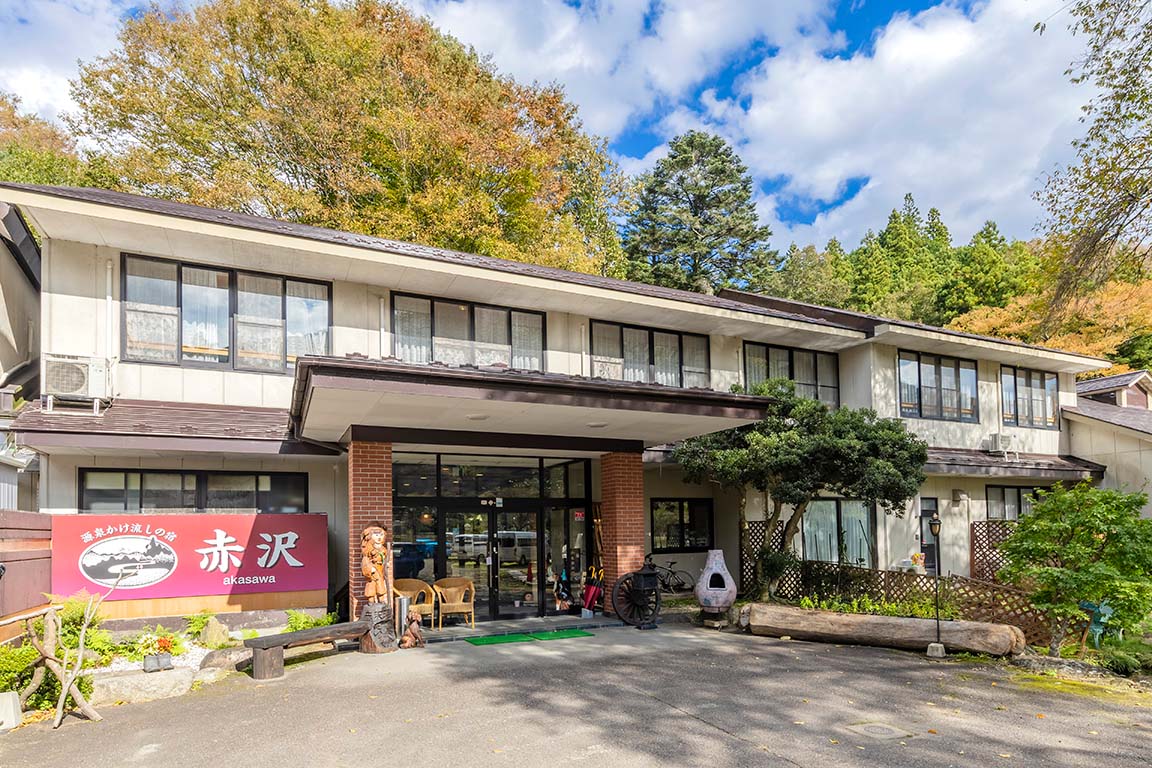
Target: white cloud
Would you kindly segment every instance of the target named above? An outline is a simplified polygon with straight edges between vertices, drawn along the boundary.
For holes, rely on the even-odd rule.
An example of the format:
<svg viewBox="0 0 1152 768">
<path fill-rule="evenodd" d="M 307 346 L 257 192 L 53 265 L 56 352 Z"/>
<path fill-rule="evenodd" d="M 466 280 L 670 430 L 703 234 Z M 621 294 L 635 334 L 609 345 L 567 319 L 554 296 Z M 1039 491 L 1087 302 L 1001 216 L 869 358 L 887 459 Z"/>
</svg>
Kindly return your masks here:
<svg viewBox="0 0 1152 768">
<path fill-rule="evenodd" d="M 15 93 L 22 98 L 24 109 L 51 119 L 74 107 L 69 95 L 69 80 L 75 77 L 77 59 L 90 59 L 111 49 L 115 43 L 121 16 L 132 4 L 123 0 L 4 0 L 0 5 L 0 89 Z"/>
<path fill-rule="evenodd" d="M 829 58 L 810 48 L 782 52 L 743 78 L 739 96 L 748 107 L 701 105 L 707 114 L 720 113 L 724 130 L 740 135 L 740 152 L 758 177 L 789 176 L 789 183 L 760 207 L 772 219 L 776 198 L 836 200 L 848 179 L 866 177 L 870 180 L 851 201 L 818 216 L 812 225 L 788 228 L 775 221 L 779 239 L 823 240 L 832 235 L 854 244 L 866 228 L 882 226 L 888 210 L 899 205 L 905 192 L 912 192 L 922 207 L 938 206 L 957 239 L 966 239 L 990 217 L 1014 236 L 1028 237 L 1041 212 L 1031 198 L 1043 172 L 1070 156 L 1069 140 L 1080 132 L 1078 107 L 1087 94 L 1069 84 L 1062 73 L 1080 44 L 1055 23 L 1043 37 L 1032 32 L 1033 23 L 1060 5 L 1059 0 L 1025 3 L 1014 0 L 993 0 L 966 13 L 952 6 L 939 6 L 915 16 L 897 15 L 878 35 L 871 54 L 859 53 L 847 59 Z"/>
</svg>

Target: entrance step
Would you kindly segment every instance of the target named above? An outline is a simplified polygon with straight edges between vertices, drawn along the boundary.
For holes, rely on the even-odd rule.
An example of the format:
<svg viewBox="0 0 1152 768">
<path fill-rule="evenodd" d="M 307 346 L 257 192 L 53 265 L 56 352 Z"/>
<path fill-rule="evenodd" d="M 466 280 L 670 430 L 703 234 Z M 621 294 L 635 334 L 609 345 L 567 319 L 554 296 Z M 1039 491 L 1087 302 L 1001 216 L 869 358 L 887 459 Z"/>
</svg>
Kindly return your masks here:
<svg viewBox="0 0 1152 768">
<path fill-rule="evenodd" d="M 599 616 L 589 619 L 583 619 L 579 617 L 557 616 L 478 622 L 474 628 L 462 624 L 458 626 L 446 626 L 441 630 L 425 630 L 426 643 L 449 642 L 471 638 L 504 636 L 502 635 L 541 633 L 567 629 L 578 629 L 585 630 L 626 626 L 621 620 L 610 616 Z"/>
</svg>

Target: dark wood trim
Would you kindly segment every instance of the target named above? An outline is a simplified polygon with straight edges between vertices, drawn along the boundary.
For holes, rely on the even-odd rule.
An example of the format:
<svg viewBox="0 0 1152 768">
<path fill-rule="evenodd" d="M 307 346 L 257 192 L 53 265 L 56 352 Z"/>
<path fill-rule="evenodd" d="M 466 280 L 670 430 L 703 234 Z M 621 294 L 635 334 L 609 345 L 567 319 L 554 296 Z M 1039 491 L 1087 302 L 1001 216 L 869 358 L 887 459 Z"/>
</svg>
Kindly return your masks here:
<svg viewBox="0 0 1152 768">
<path fill-rule="evenodd" d="M 643 441 L 605 438 L 596 438 L 573 436 L 521 434 L 468 431 L 384 427 L 364 425 L 352 425 L 349 434 L 351 441 L 381 442 L 499 448 L 511 448 L 531 450 L 558 450 L 643 453 Z"/>
<path fill-rule="evenodd" d="M 1026 465 L 1014 466 L 983 466 L 941 462 L 925 464 L 923 471 L 929 475 L 942 475 L 1016 478 L 1026 479 L 1031 478 L 1057 481 L 1061 480 L 1076 481 L 1089 479 L 1098 481 L 1103 479 L 1105 469 L 1063 469 L 1030 467 Z"/>
</svg>

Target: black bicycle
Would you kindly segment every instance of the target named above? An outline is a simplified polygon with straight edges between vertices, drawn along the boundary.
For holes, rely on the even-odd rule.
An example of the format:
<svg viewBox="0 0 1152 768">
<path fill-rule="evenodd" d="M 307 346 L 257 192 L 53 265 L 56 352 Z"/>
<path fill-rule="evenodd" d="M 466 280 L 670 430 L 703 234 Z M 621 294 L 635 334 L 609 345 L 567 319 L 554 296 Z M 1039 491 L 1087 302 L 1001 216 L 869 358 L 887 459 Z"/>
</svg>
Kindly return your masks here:
<svg viewBox="0 0 1152 768">
<path fill-rule="evenodd" d="M 652 553 L 648 553 L 645 557 L 645 564 L 650 565 L 657 571 L 661 592 L 673 594 L 691 591 L 695 585 L 695 578 L 687 571 L 673 569 L 677 561 L 669 561 L 666 566 L 654 563 Z"/>
</svg>

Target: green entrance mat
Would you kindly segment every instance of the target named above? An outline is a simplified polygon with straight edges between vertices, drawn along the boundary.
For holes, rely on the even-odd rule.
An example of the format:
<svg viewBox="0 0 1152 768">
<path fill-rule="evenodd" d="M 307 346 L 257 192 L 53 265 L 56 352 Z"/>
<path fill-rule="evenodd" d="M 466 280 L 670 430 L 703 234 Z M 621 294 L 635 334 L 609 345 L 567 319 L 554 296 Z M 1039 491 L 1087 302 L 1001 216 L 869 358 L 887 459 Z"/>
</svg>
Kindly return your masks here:
<svg viewBox="0 0 1152 768">
<path fill-rule="evenodd" d="M 578 629 L 563 629 L 554 631 L 531 633 L 533 639 L 542 641 L 566 639 L 580 637 L 593 637 L 593 633 Z"/>
<path fill-rule="evenodd" d="M 465 638 L 465 641 L 473 645 L 478 646 L 525 642 L 530 642 L 535 639 L 532 635 L 521 633 L 485 637 Z"/>
</svg>

